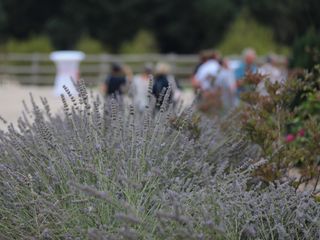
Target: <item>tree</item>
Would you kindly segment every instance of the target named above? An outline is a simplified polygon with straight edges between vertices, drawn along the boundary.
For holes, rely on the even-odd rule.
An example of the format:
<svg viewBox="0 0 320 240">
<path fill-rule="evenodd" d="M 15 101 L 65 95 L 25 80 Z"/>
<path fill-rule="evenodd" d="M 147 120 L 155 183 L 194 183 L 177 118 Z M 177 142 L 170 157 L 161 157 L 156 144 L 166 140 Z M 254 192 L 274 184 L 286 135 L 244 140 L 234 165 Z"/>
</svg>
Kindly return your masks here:
<svg viewBox="0 0 320 240">
<path fill-rule="evenodd" d="M 274 34 L 270 26 L 266 26 L 256 21 L 250 14 L 246 9 L 243 9 L 232 24 L 231 24 L 224 37 L 220 43 L 217 48 L 224 54 L 240 54 L 245 48 L 250 47 L 254 48 L 259 55 L 265 55 L 271 52 L 282 54 L 289 54 L 289 48 L 283 46 L 276 42 L 274 38 Z"/>
<path fill-rule="evenodd" d="M 2 18 L 6 18 L 4 22 L 0 23 L 0 29 L 2 25 L 3 32 L 6 36 L 11 37 L 23 39 L 27 38 L 34 34 L 42 33 L 47 20 L 47 19 L 54 15 L 58 10 L 63 0 L 50 1 L 34 0 L 26 0 L 22 1 L 16 0 L 1 0 L 0 5 L 2 4 L 2 9 L 3 15 L 1 12 L 1 5 L 0 8 L 0 22 Z"/>
<path fill-rule="evenodd" d="M 157 0 L 60 0 L 53 1 L 33 0 L 0 0 L 0 32 L 2 40 L 10 38 L 25 39 L 37 34 L 48 34 L 54 46 L 58 49 L 73 48 L 81 36 L 85 35 L 100 41 L 109 49 L 114 52 L 118 52 L 124 42 L 130 41 L 139 31 L 143 29 L 154 35 L 161 52 L 169 52 L 186 53 L 195 52 L 201 49 L 214 47 L 222 40 L 229 26 L 241 10 L 247 7 L 255 18 L 272 29 L 276 40 L 290 46 L 298 37 L 303 35 L 309 27 L 313 26 L 316 30 L 320 30 L 320 0 L 285 0 L 281 1 L 271 0 L 196 0 L 173 0 L 169 1 Z"/>
<path fill-rule="evenodd" d="M 314 65 L 318 64 L 320 61 L 320 33 L 316 31 L 315 30 L 314 28 L 310 28 L 306 33 L 306 34 L 296 39 L 296 40 L 293 46 L 293 50 L 291 62 L 292 67 L 300 67 L 308 69 L 312 69 Z"/>
<path fill-rule="evenodd" d="M 236 13 L 236 4 L 231 0 L 222 1 L 216 0 L 202 0 L 194 1 L 190 0 L 180 1 L 160 1 L 154 0 L 155 7 L 152 25 L 161 49 L 163 52 L 194 52 L 204 48 L 212 47 L 219 42 L 228 26 L 233 19 Z"/>
<path fill-rule="evenodd" d="M 297 37 L 302 36 L 312 25 L 316 29 L 320 29 L 320 1 L 316 0 L 284 0 L 280 1 L 262 0 L 257 1 L 255 0 L 246 0 L 245 3 L 249 8 L 251 12 L 257 20 L 272 27 L 274 31 L 276 39 L 282 43 L 290 45 L 294 42 Z"/>
</svg>

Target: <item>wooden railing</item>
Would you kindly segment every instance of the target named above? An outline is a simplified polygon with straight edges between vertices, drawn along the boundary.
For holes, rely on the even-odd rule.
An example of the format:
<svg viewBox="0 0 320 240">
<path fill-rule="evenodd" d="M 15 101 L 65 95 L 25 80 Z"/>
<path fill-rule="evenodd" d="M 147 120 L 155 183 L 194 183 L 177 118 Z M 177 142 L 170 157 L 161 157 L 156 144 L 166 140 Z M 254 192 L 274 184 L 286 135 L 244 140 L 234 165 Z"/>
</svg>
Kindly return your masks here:
<svg viewBox="0 0 320 240">
<path fill-rule="evenodd" d="M 186 83 L 198 61 L 198 57 L 195 55 L 181 55 L 169 54 L 165 55 L 161 54 L 131 55 L 122 55 L 101 54 L 97 55 L 86 55 L 85 60 L 81 62 L 80 67 L 81 76 L 90 84 L 95 85 L 104 80 L 109 72 L 111 63 L 118 62 L 128 65 L 132 70 L 134 74 L 142 71 L 145 63 L 152 63 L 154 64 L 160 61 L 170 64 L 172 68 L 172 72 L 181 83 Z M 20 83 L 25 84 L 46 85 L 53 84 L 56 70 L 53 62 L 49 59 L 49 55 L 37 53 L 31 54 L 17 54 L 11 53 L 9 54 L 0 54 L 0 81 L 3 80 L 9 81 L 14 80 Z"/>
</svg>

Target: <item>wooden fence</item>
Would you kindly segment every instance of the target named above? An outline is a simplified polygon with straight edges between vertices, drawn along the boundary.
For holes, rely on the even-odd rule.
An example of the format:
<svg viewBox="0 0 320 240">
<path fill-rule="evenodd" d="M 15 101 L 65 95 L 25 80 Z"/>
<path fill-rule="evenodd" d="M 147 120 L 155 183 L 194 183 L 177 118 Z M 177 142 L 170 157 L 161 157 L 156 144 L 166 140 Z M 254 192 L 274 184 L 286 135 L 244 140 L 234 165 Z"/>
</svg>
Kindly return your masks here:
<svg viewBox="0 0 320 240">
<path fill-rule="evenodd" d="M 120 55 L 101 54 L 97 55 L 86 55 L 85 60 L 81 62 L 80 67 L 81 76 L 85 79 L 87 83 L 94 85 L 104 80 L 109 72 L 111 63 L 118 62 L 128 65 L 132 69 L 133 73 L 138 73 L 142 71 L 145 63 L 152 63 L 154 64 L 160 61 L 164 61 L 171 65 L 173 73 L 182 84 L 187 83 L 193 70 L 197 63 L 198 59 L 197 55 L 183 55 L 169 54 L 165 55 L 161 54 L 131 55 Z M 56 70 L 55 66 L 49 58 L 49 54 L 42 54 L 38 53 L 30 54 L 17 54 L 11 53 L 9 54 L 0 54 L 0 81 L 16 81 L 22 84 L 49 85 L 53 84 Z"/>
</svg>

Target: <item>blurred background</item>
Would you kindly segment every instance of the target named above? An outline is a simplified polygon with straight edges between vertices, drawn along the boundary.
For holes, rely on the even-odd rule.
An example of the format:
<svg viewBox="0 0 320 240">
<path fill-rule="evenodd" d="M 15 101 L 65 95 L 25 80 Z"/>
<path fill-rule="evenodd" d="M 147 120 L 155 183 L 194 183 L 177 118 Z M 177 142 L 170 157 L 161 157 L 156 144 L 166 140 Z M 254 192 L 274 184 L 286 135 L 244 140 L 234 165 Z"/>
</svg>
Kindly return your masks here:
<svg viewBox="0 0 320 240">
<path fill-rule="evenodd" d="M 226 0 L 222 1 L 218 0 L 174 0 L 170 1 L 152 0 L 63 0 L 50 1 L 32 0 L 0 0 L 0 28 L 1 52 L 49 52 L 55 49 L 78 49 L 88 53 L 108 52 L 113 53 L 146 53 L 150 52 L 171 53 L 195 53 L 201 49 L 214 47 L 221 50 L 225 54 L 239 53 L 245 47 L 249 45 L 257 50 L 258 54 L 265 54 L 271 51 L 288 54 L 293 50 L 293 46 L 297 44 L 305 38 L 319 38 L 320 12 L 320 3 L 316 0 Z"/>
<path fill-rule="evenodd" d="M 134 73 L 142 71 L 144 63 L 163 61 L 170 63 L 177 80 L 184 86 L 190 85 L 189 79 L 198 61 L 198 52 L 204 49 L 216 49 L 223 55 L 232 58 L 239 58 L 244 48 L 252 47 L 260 58 L 272 53 L 276 54 L 288 68 L 310 68 L 320 60 L 320 0 L 199 0 L 195 1 L 191 0 L 65 0 L 48 1 L 38 0 L 0 0 L 0 82 L 14 82 L 36 86 L 54 84 L 55 66 L 48 56 L 54 50 L 79 50 L 87 55 L 80 68 L 81 74 L 88 84 L 98 85 L 108 73 L 112 62 L 122 62 L 128 64 Z M 1 106 L 3 111 L 5 100 L 1 100 Z"/>
<path fill-rule="evenodd" d="M 79 50 L 89 54 L 137 54 L 156 53 L 197 54 L 201 49 L 213 48 L 217 49 L 224 55 L 239 55 L 245 47 L 251 47 L 255 49 L 258 55 L 265 55 L 271 52 L 289 57 L 291 67 L 310 67 L 317 60 L 320 42 L 320 0 L 223 0 L 173 0 L 169 1 L 153 0 L 64 0 L 49 1 L 35 0 L 0 0 L 0 49 L 2 65 L 0 74 L 5 72 L 3 68 L 4 54 L 17 53 L 29 53 L 24 56 L 11 56 L 10 60 L 16 60 L 17 64 L 22 64 L 26 60 L 46 60 L 43 54 L 47 54 L 54 50 Z M 98 59 L 89 56 L 87 60 L 93 64 L 106 58 L 102 56 Z M 90 77 L 90 66 L 83 73 Z M 43 69 L 43 73 L 51 73 L 50 69 Z M 97 72 L 95 68 L 91 68 L 91 73 Z M 22 68 L 19 72 L 13 74 L 23 74 Z M 39 67 L 34 61 L 33 68 Z M 31 57 L 30 53 L 40 53 Z M 9 68 L 6 73 L 12 73 Z"/>
</svg>

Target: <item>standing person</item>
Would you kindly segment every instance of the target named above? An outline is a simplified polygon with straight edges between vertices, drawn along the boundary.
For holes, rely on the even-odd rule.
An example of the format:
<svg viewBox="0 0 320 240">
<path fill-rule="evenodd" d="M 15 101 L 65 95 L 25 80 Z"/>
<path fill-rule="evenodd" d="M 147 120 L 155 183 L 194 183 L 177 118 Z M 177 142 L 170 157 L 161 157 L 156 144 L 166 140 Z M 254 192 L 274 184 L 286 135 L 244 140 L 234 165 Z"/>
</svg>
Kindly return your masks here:
<svg viewBox="0 0 320 240">
<path fill-rule="evenodd" d="M 148 88 L 150 75 L 153 73 L 153 67 L 151 63 L 146 63 L 148 64 L 145 64 L 143 73 L 134 76 L 132 82 L 132 93 L 133 103 L 139 112 L 143 112 L 145 108 L 148 103 Z"/>
<path fill-rule="evenodd" d="M 255 63 L 256 59 L 256 54 L 255 50 L 251 48 L 248 48 L 243 51 L 243 60 L 235 71 L 235 75 L 238 89 L 237 90 L 238 97 L 240 97 L 240 94 L 246 92 L 250 91 L 251 85 L 251 84 L 245 82 L 244 78 L 246 74 L 255 73 L 257 73 L 257 67 Z"/>
<path fill-rule="evenodd" d="M 215 112 L 218 107 L 220 103 L 216 100 L 220 100 L 216 97 L 215 93 L 217 92 L 213 91 L 215 81 L 219 71 L 220 67 L 218 60 L 218 53 L 214 51 L 207 51 L 208 56 L 208 60 L 201 65 L 198 69 L 195 75 L 195 80 L 198 84 L 200 92 L 198 102 L 198 106 L 200 110 L 210 113 L 211 111 Z"/>
<path fill-rule="evenodd" d="M 269 94 L 268 93 L 265 86 L 266 82 L 269 82 L 273 84 L 277 82 L 281 83 L 285 82 L 283 81 L 285 80 L 283 75 L 279 68 L 276 65 L 275 56 L 273 55 L 269 55 L 266 60 L 266 63 L 261 66 L 258 70 L 258 72 L 264 76 L 262 81 L 258 84 L 257 89 L 260 95 L 266 96 Z"/>
<path fill-rule="evenodd" d="M 217 78 L 214 86 L 216 91 L 220 94 L 217 95 L 220 97 L 221 106 L 221 110 L 222 114 L 227 112 L 231 109 L 236 105 L 236 80 L 234 72 L 230 69 L 227 59 L 221 59 L 220 62 L 221 67 L 217 76 Z"/>
<path fill-rule="evenodd" d="M 122 69 L 121 65 L 117 63 L 113 63 L 111 68 L 111 72 L 109 76 L 106 79 L 102 87 L 102 90 L 106 97 L 107 96 L 120 96 L 124 94 L 127 81 L 126 77 Z"/>
<path fill-rule="evenodd" d="M 199 68 L 209 59 L 208 52 L 208 50 L 204 50 L 199 53 L 199 61 L 194 70 L 191 77 L 191 81 L 192 87 L 196 90 L 200 88 L 199 80 L 198 82 L 196 78 L 196 73 L 197 73 Z"/>
<path fill-rule="evenodd" d="M 167 92 L 170 84 L 171 87 L 171 92 L 169 97 L 169 101 L 174 101 L 174 102 L 178 100 L 180 95 L 173 75 L 170 74 L 170 66 L 166 63 L 160 62 L 156 65 L 155 70 L 155 74 L 153 88 L 152 87 L 152 92 L 156 99 L 158 108 L 162 105 L 163 101 L 163 98 Z"/>
<path fill-rule="evenodd" d="M 210 51 L 209 53 L 208 51 L 208 60 L 201 65 L 198 69 L 195 75 L 195 79 L 198 83 L 201 90 L 202 91 L 210 91 L 214 84 L 214 82 L 220 68 L 218 60 L 218 53 L 214 51 Z"/>
</svg>

